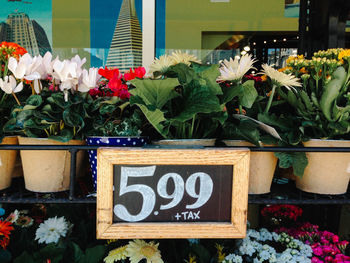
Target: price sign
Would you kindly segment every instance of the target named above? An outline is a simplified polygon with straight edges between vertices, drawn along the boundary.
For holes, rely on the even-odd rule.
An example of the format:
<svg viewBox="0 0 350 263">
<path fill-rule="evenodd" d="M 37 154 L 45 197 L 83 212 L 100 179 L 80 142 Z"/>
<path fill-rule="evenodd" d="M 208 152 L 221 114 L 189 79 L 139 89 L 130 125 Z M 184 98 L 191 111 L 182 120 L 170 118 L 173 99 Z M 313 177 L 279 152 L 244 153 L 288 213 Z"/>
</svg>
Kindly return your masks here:
<svg viewBox="0 0 350 263">
<path fill-rule="evenodd" d="M 248 191 L 249 149 L 153 149 L 118 148 L 110 149 L 98 149 L 97 224 L 97 238 L 224 238 L 243 237 L 245 233 Z"/>
</svg>

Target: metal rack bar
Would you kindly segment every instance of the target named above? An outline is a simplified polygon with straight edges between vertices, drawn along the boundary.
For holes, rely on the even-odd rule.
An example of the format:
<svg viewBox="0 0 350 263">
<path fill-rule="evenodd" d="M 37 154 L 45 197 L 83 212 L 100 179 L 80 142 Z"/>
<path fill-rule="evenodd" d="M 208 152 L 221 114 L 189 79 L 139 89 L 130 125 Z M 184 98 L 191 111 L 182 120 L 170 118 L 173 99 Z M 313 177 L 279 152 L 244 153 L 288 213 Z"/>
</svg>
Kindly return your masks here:
<svg viewBox="0 0 350 263">
<path fill-rule="evenodd" d="M 76 187 L 75 183 L 76 173 L 77 151 L 82 150 L 95 150 L 103 146 L 75 145 L 0 145 L 0 150 L 67 150 L 71 153 L 70 186 L 69 191 L 61 193 L 52 193 L 48 194 L 34 193 L 24 189 L 24 182 L 20 182 L 9 190 L 0 191 L 0 203 L 88 203 L 95 203 L 97 198 L 82 196 L 76 197 Z M 272 190 L 270 194 L 260 195 L 249 195 L 249 204 L 303 204 L 317 205 L 326 204 L 350 204 L 350 192 L 343 195 L 318 195 L 303 192 L 295 188 L 294 184 L 289 183 L 287 188 L 282 185 L 273 184 Z M 329 152 L 350 153 L 350 147 L 259 147 L 251 146 L 243 148 L 248 148 L 253 152 Z M 282 193 L 277 190 L 284 187 Z M 242 148 L 240 147 L 229 147 L 232 148 Z"/>
</svg>

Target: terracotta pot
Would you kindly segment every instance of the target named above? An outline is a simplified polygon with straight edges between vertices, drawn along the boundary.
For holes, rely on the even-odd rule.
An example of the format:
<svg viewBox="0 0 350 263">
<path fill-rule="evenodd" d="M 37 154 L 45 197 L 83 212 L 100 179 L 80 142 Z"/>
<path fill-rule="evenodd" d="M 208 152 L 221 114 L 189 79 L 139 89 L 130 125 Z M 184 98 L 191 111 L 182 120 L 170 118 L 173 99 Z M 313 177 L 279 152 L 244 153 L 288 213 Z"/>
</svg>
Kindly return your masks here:
<svg viewBox="0 0 350 263">
<path fill-rule="evenodd" d="M 11 185 L 12 175 L 15 165 L 15 163 L 18 152 L 17 150 L 0 150 L 0 190 L 6 189 L 7 188 Z M 2 144 L 17 145 L 18 141 L 17 136 L 10 136 L 8 137 L 4 137 L 1 143 Z"/>
<path fill-rule="evenodd" d="M 207 147 L 211 146 L 215 146 L 216 139 L 164 139 L 166 140 L 153 141 L 152 144 L 157 145 L 165 145 L 189 146 L 203 146 Z"/>
<path fill-rule="evenodd" d="M 269 193 L 271 186 L 277 162 L 277 158 L 273 152 L 250 152 L 250 161 L 249 184 L 249 194 L 262 194 Z M 247 141 L 237 140 L 224 140 L 223 142 L 228 146 L 243 146 L 241 147 L 250 146 L 255 146 Z"/>
<path fill-rule="evenodd" d="M 22 162 L 25 184 L 25 189 L 36 192 L 56 192 L 68 190 L 70 183 L 70 160 L 71 156 L 69 152 L 64 150 L 22 150 L 20 151 Z M 74 140 L 65 143 L 48 139 L 19 137 L 18 139 L 20 145 L 84 145 L 86 141 Z M 81 171 L 82 163 L 83 163 L 84 151 L 79 151 L 77 154 L 76 164 L 77 174 Z"/>
<path fill-rule="evenodd" d="M 344 194 L 347 190 L 350 178 L 350 153 L 319 152 L 307 152 L 308 164 L 302 178 L 296 177 L 296 186 L 303 191 L 320 194 Z M 304 147 L 350 147 L 350 141 L 338 140 L 322 140 L 314 139 L 304 143 Z"/>
</svg>

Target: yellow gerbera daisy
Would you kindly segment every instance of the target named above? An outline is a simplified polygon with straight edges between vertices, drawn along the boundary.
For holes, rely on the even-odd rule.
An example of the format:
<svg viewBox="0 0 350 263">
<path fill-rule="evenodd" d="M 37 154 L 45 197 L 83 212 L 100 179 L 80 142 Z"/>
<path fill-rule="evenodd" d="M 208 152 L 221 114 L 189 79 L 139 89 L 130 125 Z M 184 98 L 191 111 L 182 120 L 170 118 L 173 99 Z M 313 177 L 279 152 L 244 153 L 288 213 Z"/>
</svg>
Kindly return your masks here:
<svg viewBox="0 0 350 263">
<path fill-rule="evenodd" d="M 142 240 L 133 240 L 135 241 L 130 241 L 128 245 L 126 251 L 128 256 L 131 263 L 137 263 L 141 261 L 142 259 L 146 259 L 147 263 L 163 263 L 163 261 L 161 258 L 160 252 L 158 249 L 159 243 L 155 244 L 154 242 L 150 242 L 148 243 Z"/>
<path fill-rule="evenodd" d="M 126 254 L 127 245 L 125 246 L 123 246 L 110 251 L 107 257 L 104 258 L 104 262 L 107 263 L 112 263 L 117 261 L 126 259 L 127 255 Z"/>
<path fill-rule="evenodd" d="M 173 61 L 175 65 L 176 64 L 183 63 L 189 66 L 191 63 L 192 62 L 201 63 L 201 62 L 196 56 L 186 53 L 184 53 L 180 51 L 176 51 L 172 53 L 170 57 Z"/>
</svg>

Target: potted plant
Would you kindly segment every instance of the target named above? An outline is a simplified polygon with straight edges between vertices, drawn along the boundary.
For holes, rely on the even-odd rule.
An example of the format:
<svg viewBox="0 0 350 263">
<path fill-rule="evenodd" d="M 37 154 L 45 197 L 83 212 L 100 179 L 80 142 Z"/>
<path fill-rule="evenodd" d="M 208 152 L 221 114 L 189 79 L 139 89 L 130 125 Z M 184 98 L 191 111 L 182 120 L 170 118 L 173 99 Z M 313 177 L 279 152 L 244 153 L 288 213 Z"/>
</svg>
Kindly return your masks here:
<svg viewBox="0 0 350 263">
<path fill-rule="evenodd" d="M 285 114 L 281 114 L 282 101 L 277 101 L 275 94 L 276 87 L 299 85 L 295 79 L 266 65 L 263 65 L 265 78 L 271 80 L 271 83 L 263 82 L 261 77 L 250 75 L 244 75 L 252 68 L 255 61 L 250 55 L 245 55 L 240 58 L 231 59 L 223 62 L 220 69 L 221 75 L 218 79 L 223 90 L 224 94 L 221 101 L 225 103 L 229 117 L 226 121 L 223 127 L 222 137 L 225 138 L 224 143 L 228 146 L 270 146 L 295 144 L 291 139 L 291 135 L 293 128 L 293 121 Z M 262 194 L 270 192 L 270 189 L 274 174 L 277 162 L 277 156 L 280 160 L 280 166 L 288 167 L 292 165 L 298 174 L 304 168 L 302 162 L 293 162 L 293 160 L 300 160 L 301 153 L 292 153 L 252 152 L 251 156 L 250 169 L 249 194 Z M 277 117 L 276 112 L 279 113 Z"/>
<path fill-rule="evenodd" d="M 279 91 L 280 96 L 286 99 L 290 105 L 294 108 L 294 114 L 301 120 L 298 128 L 302 133 L 305 146 L 317 147 L 339 147 L 350 146 L 349 140 L 350 126 L 350 98 L 349 94 L 350 90 L 350 70 L 349 66 L 350 56 L 350 50 L 332 49 L 330 50 L 317 52 L 312 59 L 307 60 L 302 57 L 289 58 L 288 63 L 289 69 L 294 75 L 299 76 L 303 81 L 303 87 L 285 92 Z M 304 191 L 322 194 L 339 194 L 346 193 L 350 178 L 349 167 L 350 158 L 349 154 L 337 153 L 321 153 L 307 152 L 309 163 L 302 178 L 297 178 L 296 183 L 297 187 Z"/>
<path fill-rule="evenodd" d="M 10 116 L 11 109 L 15 104 L 19 103 L 16 93 L 21 92 L 23 88 L 23 84 L 21 81 L 17 81 L 8 69 L 8 62 L 10 57 L 15 60 L 19 59 L 23 55 L 27 52 L 24 48 L 14 43 L 6 42 L 2 42 L 0 45 L 0 113 L 1 117 L 0 124 L 0 140 L 1 144 L 18 144 L 17 136 L 13 136 L 12 132 L 8 133 L 3 131 L 3 126 Z M 15 150 L 0 150 L 0 191 L 10 186 L 18 152 Z"/>
<path fill-rule="evenodd" d="M 197 139 L 205 139 L 206 146 L 214 146 L 217 128 L 223 123 L 227 116 L 224 110 L 224 105 L 221 105 L 218 95 L 223 94 L 220 86 L 216 83 L 216 79 L 220 74 L 218 65 L 204 65 L 200 64 L 197 58 L 186 53 L 175 52 L 170 56 L 165 55 L 154 61 L 150 68 L 153 74 L 153 78 L 141 79 L 135 79 L 130 82 L 135 88 L 130 90 L 131 95 L 130 100 L 131 105 L 137 105 L 144 114 L 149 122 L 158 133 L 159 138 L 168 139 L 162 143 L 192 144 L 196 143 Z"/>
<path fill-rule="evenodd" d="M 24 79 L 29 81 L 32 93 L 23 104 L 18 105 L 12 110 L 11 119 L 5 124 L 4 131 L 19 134 L 19 143 L 23 145 L 58 145 L 83 145 L 83 129 L 85 128 L 86 102 L 85 98 L 88 90 L 86 86 L 87 81 L 97 77 L 93 69 L 88 72 L 80 68 L 81 60 L 76 57 L 71 60 L 61 61 L 57 59 L 51 61 L 52 55 L 48 52 L 43 58 L 39 56 L 32 58 L 29 54 L 21 57 L 18 62 L 9 59 L 9 68 L 17 79 L 21 79 L 18 72 L 25 71 Z M 21 155 L 26 189 L 37 192 L 54 192 L 68 190 L 70 182 L 70 153 L 66 151 L 43 151 L 21 150 Z M 83 159 L 82 150 L 77 157 L 77 165 L 78 173 Z"/>
<path fill-rule="evenodd" d="M 89 117 L 87 120 L 87 128 L 85 131 L 87 144 L 97 146 L 139 147 L 145 145 L 148 141 L 147 137 L 141 135 L 142 126 L 144 125 L 144 119 L 140 110 L 136 107 L 131 107 L 129 102 L 130 94 L 128 90 L 129 81 L 135 78 L 142 78 L 145 74 L 145 68 L 139 67 L 126 73 L 121 74 L 118 69 L 99 69 L 99 73 L 103 78 L 94 89 L 90 89 L 89 106 L 87 109 L 87 114 Z M 93 181 L 94 188 L 96 191 L 97 173 L 97 150 L 89 150 L 89 158 Z"/>
</svg>

